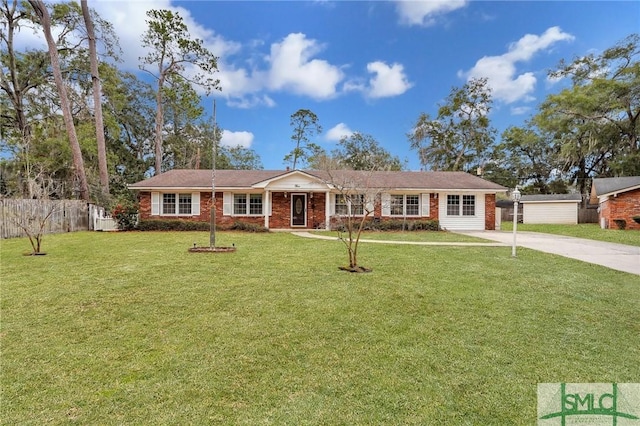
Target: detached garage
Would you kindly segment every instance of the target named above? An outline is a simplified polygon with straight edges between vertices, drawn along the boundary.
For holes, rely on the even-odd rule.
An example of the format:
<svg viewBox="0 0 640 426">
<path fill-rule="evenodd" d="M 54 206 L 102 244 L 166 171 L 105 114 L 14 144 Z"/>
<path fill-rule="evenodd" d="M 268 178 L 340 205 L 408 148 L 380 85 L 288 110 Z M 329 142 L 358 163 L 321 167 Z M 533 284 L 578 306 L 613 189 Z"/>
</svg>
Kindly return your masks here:
<svg viewBox="0 0 640 426">
<path fill-rule="evenodd" d="M 581 194 L 546 194 L 544 195 L 523 195 L 520 202 L 522 204 L 523 218 L 523 223 L 536 224 L 578 224 L 578 209 L 582 199 Z"/>
</svg>

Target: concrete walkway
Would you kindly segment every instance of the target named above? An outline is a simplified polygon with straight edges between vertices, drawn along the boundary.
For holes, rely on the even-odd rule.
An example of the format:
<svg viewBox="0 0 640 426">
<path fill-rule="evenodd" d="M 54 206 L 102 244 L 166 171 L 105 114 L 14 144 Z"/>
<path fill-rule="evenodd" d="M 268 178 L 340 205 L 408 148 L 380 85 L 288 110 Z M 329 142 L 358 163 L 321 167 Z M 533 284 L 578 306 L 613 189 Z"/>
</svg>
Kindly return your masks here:
<svg viewBox="0 0 640 426">
<path fill-rule="evenodd" d="M 607 267 L 613 269 L 634 274 L 640 275 L 640 247 L 564 236 L 532 232 L 517 232 L 516 241 L 517 246 L 559 255 Z M 506 231 L 460 231 L 461 234 L 487 239 L 509 245 L 513 243 L 513 233 Z"/>
<path fill-rule="evenodd" d="M 506 245 L 500 242 L 426 242 L 412 241 L 390 240 L 375 240 L 361 239 L 360 242 L 369 243 L 387 244 L 414 245 L 450 246 L 468 246 L 503 247 Z M 333 236 L 319 235 L 304 231 L 296 231 L 291 233 L 301 237 L 327 240 L 338 241 L 340 238 Z"/>
<path fill-rule="evenodd" d="M 640 247 L 590 240 L 558 235 L 530 232 L 517 232 L 517 246 L 554 254 L 604 266 L 616 270 L 640 275 Z M 418 245 L 447 246 L 482 246 L 486 247 L 511 246 L 513 241 L 513 233 L 506 231 L 455 231 L 461 234 L 489 240 L 493 242 L 426 242 L 406 241 L 360 240 L 367 243 Z M 318 235 L 303 231 L 292 234 L 302 237 L 338 241 L 337 237 Z"/>
</svg>

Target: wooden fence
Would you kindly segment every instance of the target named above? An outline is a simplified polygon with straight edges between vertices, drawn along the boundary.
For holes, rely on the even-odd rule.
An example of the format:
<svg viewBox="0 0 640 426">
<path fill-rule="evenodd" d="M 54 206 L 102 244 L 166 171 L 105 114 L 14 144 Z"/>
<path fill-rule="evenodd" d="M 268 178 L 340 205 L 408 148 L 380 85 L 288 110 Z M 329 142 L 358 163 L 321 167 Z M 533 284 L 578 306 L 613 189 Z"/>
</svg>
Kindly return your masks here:
<svg viewBox="0 0 640 426">
<path fill-rule="evenodd" d="M 578 207 L 578 223 L 599 223 L 597 208 L 589 207 Z M 501 220 L 504 222 L 513 222 L 513 207 L 501 207 Z M 523 220 L 523 209 L 521 204 L 518 210 L 518 218 L 520 224 Z"/>
<path fill-rule="evenodd" d="M 47 221 L 44 230 L 45 234 L 70 232 L 94 229 L 90 216 L 90 205 L 84 201 L 74 200 L 42 200 L 20 199 L 0 199 L 0 235 L 3 239 L 27 236 L 18 224 L 27 225 L 31 229 L 38 225 L 47 214 L 52 213 Z"/>
</svg>

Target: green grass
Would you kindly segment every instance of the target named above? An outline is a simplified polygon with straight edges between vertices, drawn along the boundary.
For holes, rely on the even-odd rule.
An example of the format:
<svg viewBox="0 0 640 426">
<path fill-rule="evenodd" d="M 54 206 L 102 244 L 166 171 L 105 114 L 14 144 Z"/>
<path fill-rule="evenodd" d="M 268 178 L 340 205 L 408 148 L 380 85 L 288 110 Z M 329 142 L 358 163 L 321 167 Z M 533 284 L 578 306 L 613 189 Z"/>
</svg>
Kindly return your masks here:
<svg viewBox="0 0 640 426">
<path fill-rule="evenodd" d="M 397 231 L 385 232 L 363 231 L 361 235 L 361 240 L 374 240 L 397 241 L 427 242 L 444 243 L 471 242 L 491 242 L 487 240 L 479 238 L 456 233 L 441 231 L 436 232 L 432 231 Z M 312 233 L 325 236 L 338 237 L 337 231 L 313 231 Z"/>
<path fill-rule="evenodd" d="M 637 276 L 526 249 L 511 259 L 509 247 L 450 247 L 362 244 L 361 265 L 374 268 L 372 273 L 354 274 L 337 271 L 347 258 L 340 242 L 300 238 L 289 234 L 218 234 L 218 245 L 237 244 L 237 253 L 193 254 L 186 251 L 194 243 L 207 244 L 208 233 L 76 233 L 45 237 L 43 257 L 22 256 L 29 248 L 25 239 L 1 241 L 1 418 L 3 424 L 39 425 L 48 424 L 245 424 L 249 425 L 534 424 L 536 415 L 536 384 L 542 382 L 635 382 L 640 376 L 640 290 Z"/>
<path fill-rule="evenodd" d="M 563 235 L 575 237 L 629 245 L 640 246 L 640 231 L 634 230 L 601 229 L 598 224 L 582 224 L 572 225 L 550 224 L 526 224 L 518 223 L 518 231 L 525 231 L 538 232 Z M 513 222 L 502 222 L 501 229 L 505 231 L 513 231 Z"/>
</svg>

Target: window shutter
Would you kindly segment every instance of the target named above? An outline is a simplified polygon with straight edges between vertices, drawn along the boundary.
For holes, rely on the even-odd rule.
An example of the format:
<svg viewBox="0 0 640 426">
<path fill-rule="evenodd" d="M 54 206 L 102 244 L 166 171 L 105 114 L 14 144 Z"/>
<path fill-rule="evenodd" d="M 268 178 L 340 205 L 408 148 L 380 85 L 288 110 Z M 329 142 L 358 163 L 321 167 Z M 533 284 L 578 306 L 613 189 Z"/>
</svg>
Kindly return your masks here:
<svg viewBox="0 0 640 426">
<path fill-rule="evenodd" d="M 199 216 L 200 214 L 200 194 L 199 192 L 195 192 L 190 195 L 192 195 L 191 200 L 191 214 L 195 216 Z"/>
<path fill-rule="evenodd" d="M 158 192 L 151 192 L 151 215 L 160 215 L 160 193 Z"/>
<path fill-rule="evenodd" d="M 391 201 L 391 195 L 388 193 L 384 193 L 381 195 L 382 209 L 382 215 L 385 216 L 390 216 L 391 212 L 391 205 L 390 207 Z"/>
<path fill-rule="evenodd" d="M 428 217 L 430 213 L 429 211 L 430 207 L 430 194 L 426 193 L 422 193 L 424 194 L 421 194 L 421 215 L 425 217 Z"/>
<path fill-rule="evenodd" d="M 372 214 L 374 214 L 375 206 L 374 201 L 375 203 L 375 194 L 365 194 L 364 197 L 365 204 L 364 209 Z"/>
<path fill-rule="evenodd" d="M 224 192 L 223 195 L 223 215 L 232 215 L 233 209 L 233 194 L 229 192 Z"/>
</svg>

